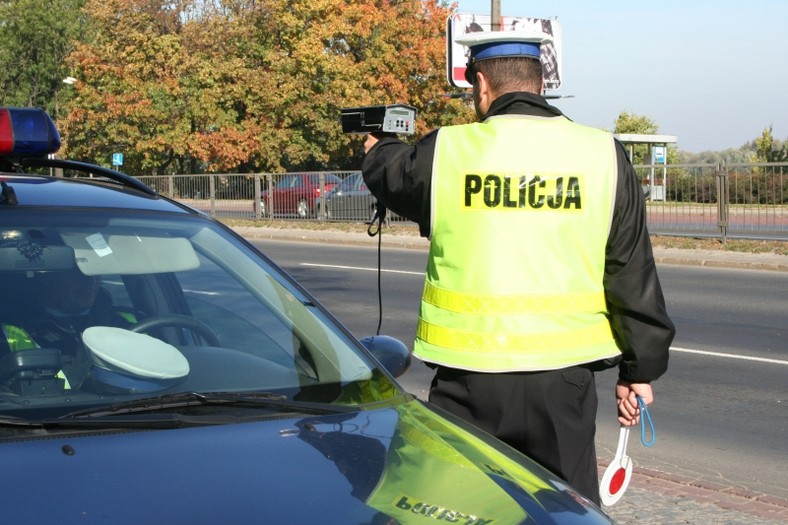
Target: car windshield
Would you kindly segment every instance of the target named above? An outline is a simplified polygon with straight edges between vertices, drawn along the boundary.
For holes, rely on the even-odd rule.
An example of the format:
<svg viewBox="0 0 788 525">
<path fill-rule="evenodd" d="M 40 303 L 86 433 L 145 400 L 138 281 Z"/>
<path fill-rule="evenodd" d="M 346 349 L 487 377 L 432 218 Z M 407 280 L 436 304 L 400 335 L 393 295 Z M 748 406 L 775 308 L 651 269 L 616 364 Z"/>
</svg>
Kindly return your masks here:
<svg viewBox="0 0 788 525">
<path fill-rule="evenodd" d="M 352 336 L 342 329 L 309 296 L 258 253 L 211 220 L 192 216 L 175 217 L 142 212 L 62 210 L 4 210 L 0 235 L 0 289 L 4 297 L 0 311 L 0 415 L 5 418 L 35 419 L 171 393 L 276 393 L 277 398 L 338 405 L 354 405 L 381 400 L 399 393 L 388 375 L 377 368 Z"/>
</svg>

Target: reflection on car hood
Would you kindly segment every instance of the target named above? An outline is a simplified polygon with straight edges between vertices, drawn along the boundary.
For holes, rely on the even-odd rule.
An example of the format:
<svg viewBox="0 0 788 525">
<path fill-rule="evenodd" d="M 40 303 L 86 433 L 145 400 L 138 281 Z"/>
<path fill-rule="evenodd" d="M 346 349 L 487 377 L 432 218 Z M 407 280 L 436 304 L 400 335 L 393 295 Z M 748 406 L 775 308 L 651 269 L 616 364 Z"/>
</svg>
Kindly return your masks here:
<svg viewBox="0 0 788 525">
<path fill-rule="evenodd" d="M 3 471 L 0 492 L 10 505 L 4 506 L 5 520 L 16 523 L 72 522 L 141 523 L 425 523 L 444 521 L 469 524 L 502 523 L 611 523 L 596 507 L 544 470 L 488 439 L 441 417 L 417 400 L 391 408 L 323 416 L 160 431 L 77 434 L 0 443 Z M 18 482 L 29 477 L 35 472 L 35 485 Z"/>
</svg>

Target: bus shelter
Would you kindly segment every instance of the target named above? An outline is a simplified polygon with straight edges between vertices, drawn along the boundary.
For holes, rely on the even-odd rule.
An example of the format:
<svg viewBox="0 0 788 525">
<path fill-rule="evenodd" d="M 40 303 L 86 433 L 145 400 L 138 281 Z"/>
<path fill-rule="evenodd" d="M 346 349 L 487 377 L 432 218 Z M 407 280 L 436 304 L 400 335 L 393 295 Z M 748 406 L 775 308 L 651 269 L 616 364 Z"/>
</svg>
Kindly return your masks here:
<svg viewBox="0 0 788 525">
<path fill-rule="evenodd" d="M 641 180 L 650 200 L 665 200 L 664 182 L 666 178 L 667 166 L 667 144 L 677 144 L 677 136 L 667 135 L 645 134 L 615 134 L 614 136 L 624 145 L 628 152 L 630 160 L 633 159 L 635 145 L 646 145 L 646 154 L 643 160 L 649 170 L 648 180 Z"/>
</svg>

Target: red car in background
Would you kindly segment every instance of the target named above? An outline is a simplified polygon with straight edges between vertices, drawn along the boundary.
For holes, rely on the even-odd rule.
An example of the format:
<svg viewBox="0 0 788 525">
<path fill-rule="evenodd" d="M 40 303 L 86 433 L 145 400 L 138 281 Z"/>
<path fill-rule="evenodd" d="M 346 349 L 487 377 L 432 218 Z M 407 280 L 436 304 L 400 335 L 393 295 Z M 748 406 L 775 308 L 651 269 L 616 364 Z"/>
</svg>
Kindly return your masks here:
<svg viewBox="0 0 788 525">
<path fill-rule="evenodd" d="M 260 208 L 262 216 L 285 215 L 303 218 L 309 218 L 314 216 L 315 200 L 339 184 L 341 180 L 337 175 L 330 173 L 302 173 L 300 174 L 287 174 L 277 181 L 271 191 L 265 190 L 260 193 Z"/>
</svg>

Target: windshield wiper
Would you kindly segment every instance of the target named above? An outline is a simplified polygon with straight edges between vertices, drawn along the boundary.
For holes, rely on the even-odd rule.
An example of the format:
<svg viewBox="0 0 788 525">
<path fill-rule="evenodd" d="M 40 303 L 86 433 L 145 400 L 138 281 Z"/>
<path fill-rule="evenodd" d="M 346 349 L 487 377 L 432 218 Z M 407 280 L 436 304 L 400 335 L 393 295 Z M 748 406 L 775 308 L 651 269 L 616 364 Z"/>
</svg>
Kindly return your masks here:
<svg viewBox="0 0 788 525">
<path fill-rule="evenodd" d="M 182 392 L 149 398 L 138 399 L 106 406 L 73 412 L 64 415 L 57 419 L 92 418 L 151 412 L 203 405 L 241 405 L 271 408 L 315 414 L 325 414 L 356 411 L 360 408 L 356 406 L 337 405 L 326 403 L 307 402 L 291 400 L 281 394 L 266 392 L 212 392 L 208 393 L 192 392 Z"/>
<path fill-rule="evenodd" d="M 2 417 L 0 420 L 0 427 L 7 427 L 11 428 L 18 427 L 41 427 L 42 425 L 40 421 L 36 420 L 30 420 L 21 418 L 11 417 Z"/>
<path fill-rule="evenodd" d="M 0 418 L 0 428 L 13 429 L 40 429 L 47 430 L 65 428 L 94 428 L 97 426 L 108 427 L 106 420 L 96 419 L 75 418 L 69 419 L 50 418 L 40 419 Z M 143 415 L 127 415 L 112 419 L 112 428 L 133 428 L 148 429 L 177 428 L 197 424 L 193 419 L 176 414 L 147 414 Z M 221 424 L 227 422 L 216 421 L 211 424 Z M 206 425 L 206 421 L 200 421 L 198 425 Z"/>
</svg>

